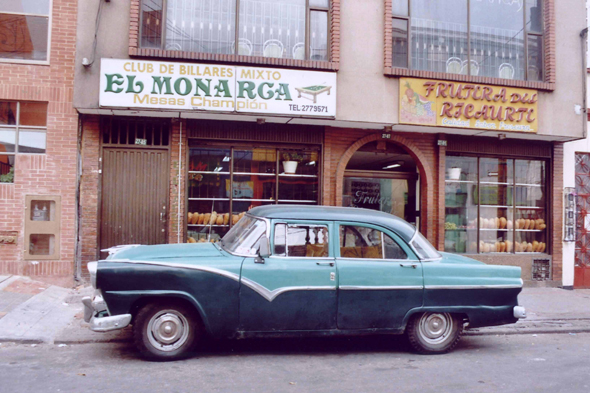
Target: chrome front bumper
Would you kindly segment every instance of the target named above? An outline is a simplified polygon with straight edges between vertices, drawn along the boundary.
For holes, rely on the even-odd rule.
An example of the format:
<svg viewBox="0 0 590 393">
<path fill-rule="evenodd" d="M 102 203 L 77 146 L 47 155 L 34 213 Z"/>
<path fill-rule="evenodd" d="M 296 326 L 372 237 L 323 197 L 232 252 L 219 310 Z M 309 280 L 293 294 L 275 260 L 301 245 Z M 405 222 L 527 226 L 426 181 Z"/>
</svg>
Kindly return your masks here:
<svg viewBox="0 0 590 393">
<path fill-rule="evenodd" d="M 513 310 L 513 314 L 515 318 L 521 319 L 526 318 L 526 311 L 524 307 L 520 306 L 515 306 Z"/>
<path fill-rule="evenodd" d="M 113 316 L 100 316 L 108 313 L 106 304 L 100 293 L 96 293 L 94 298 L 89 297 L 85 297 L 81 300 L 84 306 L 84 320 L 90 324 L 89 328 L 93 331 L 98 332 L 106 332 L 119 329 L 122 329 L 126 327 L 130 324 L 132 318 L 132 314 L 125 314 Z"/>
</svg>

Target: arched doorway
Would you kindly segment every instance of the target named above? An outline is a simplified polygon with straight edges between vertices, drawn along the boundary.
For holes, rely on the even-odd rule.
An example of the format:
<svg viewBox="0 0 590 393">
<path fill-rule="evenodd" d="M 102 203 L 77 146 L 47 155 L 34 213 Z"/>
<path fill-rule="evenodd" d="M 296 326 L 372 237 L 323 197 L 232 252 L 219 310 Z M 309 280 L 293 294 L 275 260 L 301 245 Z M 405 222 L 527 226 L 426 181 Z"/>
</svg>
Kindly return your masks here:
<svg viewBox="0 0 590 393">
<path fill-rule="evenodd" d="M 380 140 L 375 140 L 367 143 L 358 148 L 346 164 L 342 184 L 342 205 L 383 211 L 397 216 L 419 227 L 420 207 L 420 179 L 418 167 L 413 157 L 400 145 Z"/>
</svg>

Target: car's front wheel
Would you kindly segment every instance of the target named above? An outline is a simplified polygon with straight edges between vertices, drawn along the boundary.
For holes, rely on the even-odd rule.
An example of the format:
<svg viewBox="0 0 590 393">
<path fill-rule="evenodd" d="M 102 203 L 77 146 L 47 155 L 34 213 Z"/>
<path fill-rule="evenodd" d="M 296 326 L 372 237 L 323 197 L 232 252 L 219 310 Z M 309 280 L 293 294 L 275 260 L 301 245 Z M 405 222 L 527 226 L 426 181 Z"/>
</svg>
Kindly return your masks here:
<svg viewBox="0 0 590 393">
<path fill-rule="evenodd" d="M 416 315 L 411 318 L 406 329 L 406 333 L 409 341 L 414 350 L 420 353 L 427 354 L 435 354 L 446 353 L 453 349 L 460 340 L 463 330 L 463 320 L 457 316 L 447 313 L 425 313 Z"/>
<path fill-rule="evenodd" d="M 195 345 L 202 332 L 199 319 L 196 315 L 194 309 L 183 304 L 165 303 L 152 303 L 142 308 L 137 314 L 134 325 L 134 341 L 140 353 L 146 358 L 156 360 L 174 360 L 185 357 Z"/>
</svg>

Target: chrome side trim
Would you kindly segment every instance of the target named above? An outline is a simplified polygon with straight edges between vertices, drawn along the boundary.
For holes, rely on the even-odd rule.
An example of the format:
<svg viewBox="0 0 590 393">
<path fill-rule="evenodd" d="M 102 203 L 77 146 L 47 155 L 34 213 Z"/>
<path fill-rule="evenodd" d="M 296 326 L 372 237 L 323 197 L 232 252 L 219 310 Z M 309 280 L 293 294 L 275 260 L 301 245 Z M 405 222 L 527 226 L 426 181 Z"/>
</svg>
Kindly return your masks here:
<svg viewBox="0 0 590 393">
<path fill-rule="evenodd" d="M 342 290 L 354 290 L 352 291 L 361 290 L 422 290 L 424 286 L 340 286 L 339 289 Z"/>
<path fill-rule="evenodd" d="M 336 286 L 300 286 L 286 287 L 278 288 L 274 290 L 270 290 L 258 283 L 242 276 L 242 284 L 243 284 L 256 292 L 268 301 L 271 302 L 277 297 L 282 294 L 286 292 L 297 291 L 307 291 L 330 290 L 336 290 Z"/>
<path fill-rule="evenodd" d="M 278 288 L 274 290 L 270 290 L 258 283 L 242 276 L 241 281 L 243 285 L 247 286 L 256 292 L 268 301 L 271 302 L 278 296 L 283 293 L 291 291 L 326 290 L 336 290 L 336 287 L 328 286 L 299 286 Z M 239 283 L 241 278 L 238 274 L 219 269 L 206 266 L 169 263 L 162 263 L 151 261 L 110 260 L 109 260 L 106 262 L 117 262 L 142 264 L 162 266 L 182 268 L 207 272 L 225 277 L 233 280 Z"/>
<path fill-rule="evenodd" d="M 456 289 L 460 290 L 465 289 L 511 289 L 522 288 L 522 285 L 426 285 L 424 289 L 435 289 L 433 290 L 442 289 Z"/>
</svg>

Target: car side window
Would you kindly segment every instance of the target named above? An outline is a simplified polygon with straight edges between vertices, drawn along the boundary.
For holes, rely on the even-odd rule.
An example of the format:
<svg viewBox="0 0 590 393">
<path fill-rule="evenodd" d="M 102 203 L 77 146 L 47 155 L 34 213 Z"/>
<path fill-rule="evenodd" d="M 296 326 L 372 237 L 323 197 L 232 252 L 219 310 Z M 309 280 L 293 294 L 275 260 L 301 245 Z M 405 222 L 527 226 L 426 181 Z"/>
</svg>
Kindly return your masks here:
<svg viewBox="0 0 590 393">
<path fill-rule="evenodd" d="M 340 232 L 340 257 L 345 258 L 374 259 L 408 259 L 407 255 L 404 251 L 391 237 L 376 229 L 361 226 L 341 225 L 339 230 Z"/>
<path fill-rule="evenodd" d="M 329 257 L 329 251 L 328 242 L 329 236 L 328 227 L 324 225 L 275 224 L 274 237 L 274 250 L 273 254 L 276 256 L 297 257 Z"/>
</svg>

